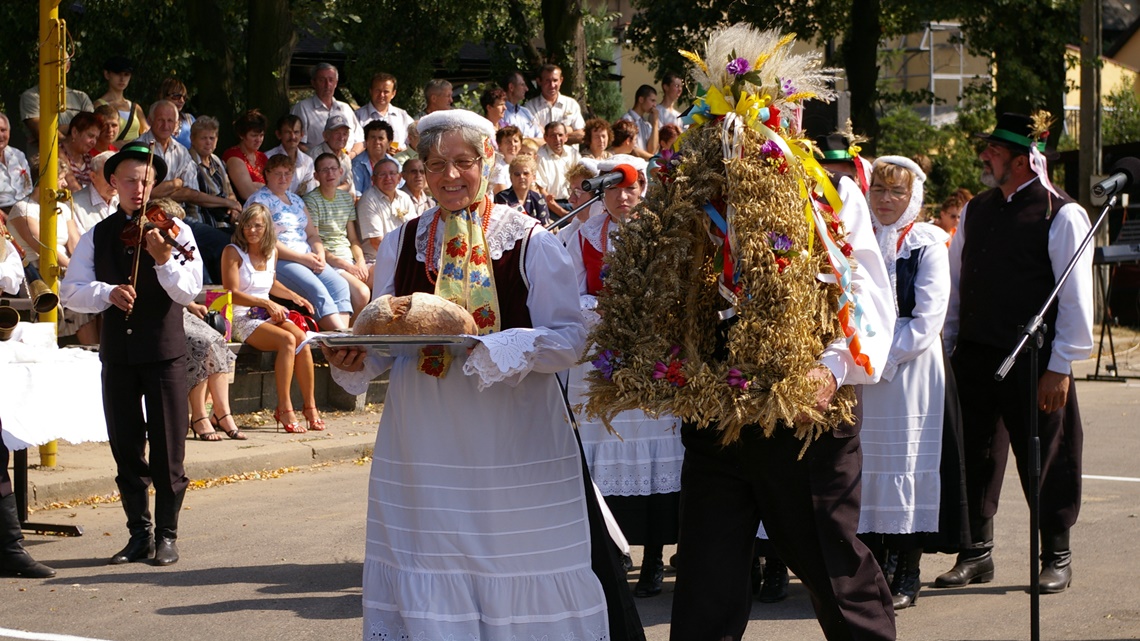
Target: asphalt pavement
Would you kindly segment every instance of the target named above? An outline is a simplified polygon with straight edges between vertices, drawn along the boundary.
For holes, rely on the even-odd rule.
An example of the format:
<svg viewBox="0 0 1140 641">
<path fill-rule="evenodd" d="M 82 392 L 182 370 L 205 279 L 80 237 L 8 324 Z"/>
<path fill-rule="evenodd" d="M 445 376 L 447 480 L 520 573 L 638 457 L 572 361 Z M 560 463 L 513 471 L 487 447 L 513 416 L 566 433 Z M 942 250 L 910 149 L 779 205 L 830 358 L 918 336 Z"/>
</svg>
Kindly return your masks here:
<svg viewBox="0 0 1140 641">
<path fill-rule="evenodd" d="M 215 639 L 239 635 L 245 641 L 265 639 L 360 639 L 360 585 L 368 464 L 381 407 L 354 413 L 326 413 L 327 431 L 296 435 L 275 432 L 269 413 L 240 417 L 249 441 L 187 442 L 187 468 L 195 484 L 187 497 L 180 538 L 183 560 L 168 569 L 138 564 L 109 568 L 104 561 L 126 541 L 121 507 L 112 500 L 114 467 L 106 444 L 60 445 L 58 466 L 40 469 L 32 451 L 30 477 L 33 521 L 82 525 L 85 535 L 74 539 L 29 533 L 27 547 L 40 560 L 60 569 L 57 578 L 46 580 L 0 579 L 0 639 L 86 640 Z M 1140 639 L 1140 382 L 1077 381 L 1085 429 L 1085 479 L 1082 515 L 1073 533 L 1074 581 L 1068 592 L 1041 597 L 1041 639 L 1104 640 Z M 953 565 L 953 557 L 927 554 L 923 561 L 924 588 L 915 607 L 897 614 L 900 640 L 990 640 L 1029 639 L 1028 513 L 1012 468 L 998 520 L 995 582 L 954 590 L 930 589 L 933 577 Z M 754 604 L 745 641 L 822 639 L 805 588 L 793 578 L 789 599 L 779 604 Z M 663 594 L 637 602 L 650 641 L 666 640 L 674 575 L 668 571 Z M 1140 374 L 1140 353 L 1118 349 L 1122 374 Z M 1081 378 L 1094 369 L 1091 360 L 1076 367 Z"/>
</svg>

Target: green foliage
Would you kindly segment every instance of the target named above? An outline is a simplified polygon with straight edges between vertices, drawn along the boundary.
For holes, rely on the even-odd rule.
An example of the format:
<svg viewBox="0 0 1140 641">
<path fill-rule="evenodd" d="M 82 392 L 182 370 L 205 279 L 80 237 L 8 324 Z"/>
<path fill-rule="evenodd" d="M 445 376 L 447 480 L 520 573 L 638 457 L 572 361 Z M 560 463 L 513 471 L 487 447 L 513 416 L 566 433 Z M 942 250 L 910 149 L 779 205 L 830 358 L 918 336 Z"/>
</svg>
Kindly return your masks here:
<svg viewBox="0 0 1140 641">
<path fill-rule="evenodd" d="M 603 118 L 611 122 L 618 119 L 623 112 L 622 98 L 620 88 L 617 82 L 610 79 L 612 62 L 615 55 L 616 40 L 613 36 L 611 26 L 621 15 L 617 13 L 608 13 L 603 7 L 585 12 L 583 18 L 587 50 L 588 65 L 587 70 L 586 102 L 597 117 Z"/>
<path fill-rule="evenodd" d="M 1111 145 L 1123 143 L 1140 141 L 1140 103 L 1137 99 L 1134 88 L 1123 82 L 1104 98 L 1104 111 L 1102 117 L 1102 141 L 1104 145 Z"/>
<path fill-rule="evenodd" d="M 937 205 L 957 189 L 964 186 L 975 194 L 986 188 L 980 182 L 980 167 L 972 140 L 973 131 L 965 130 L 961 122 L 939 128 L 929 124 L 911 108 L 898 105 L 880 118 L 881 132 L 878 149 L 879 154 L 912 157 L 926 154 L 933 164 L 925 188 L 926 203 Z"/>
</svg>

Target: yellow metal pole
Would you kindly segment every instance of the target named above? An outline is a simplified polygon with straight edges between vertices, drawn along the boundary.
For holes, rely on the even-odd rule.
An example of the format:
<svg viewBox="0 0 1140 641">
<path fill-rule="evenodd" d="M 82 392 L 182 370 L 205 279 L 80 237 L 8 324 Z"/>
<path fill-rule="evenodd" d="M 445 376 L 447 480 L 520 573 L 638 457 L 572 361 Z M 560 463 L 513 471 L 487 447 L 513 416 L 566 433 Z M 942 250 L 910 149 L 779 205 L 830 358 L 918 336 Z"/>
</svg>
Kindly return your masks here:
<svg viewBox="0 0 1140 641">
<path fill-rule="evenodd" d="M 44 282 L 58 295 L 59 268 L 56 252 L 57 240 L 57 204 L 64 196 L 58 189 L 58 124 L 61 105 L 66 106 L 65 89 L 65 49 L 64 27 L 58 16 L 59 0 L 40 0 L 39 92 L 41 104 L 39 138 L 41 161 L 39 191 L 40 214 L 39 225 L 40 238 L 39 269 Z M 40 447 L 40 464 L 51 468 L 56 465 L 57 442 L 53 441 Z M 56 325 L 57 313 L 55 309 L 39 315 L 39 321 Z"/>
</svg>

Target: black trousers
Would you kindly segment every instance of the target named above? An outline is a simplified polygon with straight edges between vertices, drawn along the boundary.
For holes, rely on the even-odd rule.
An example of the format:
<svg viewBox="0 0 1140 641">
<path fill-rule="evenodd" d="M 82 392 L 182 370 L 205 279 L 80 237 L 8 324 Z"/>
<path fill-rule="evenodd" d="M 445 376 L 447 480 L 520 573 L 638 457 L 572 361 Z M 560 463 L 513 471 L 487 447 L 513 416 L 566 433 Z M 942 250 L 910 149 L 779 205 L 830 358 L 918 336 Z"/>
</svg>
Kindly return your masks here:
<svg viewBox="0 0 1140 641">
<path fill-rule="evenodd" d="M 187 488 L 188 482 L 184 467 L 185 442 L 188 429 L 188 404 L 186 383 L 185 356 L 170 360 L 136 365 L 103 364 L 102 375 L 104 409 L 111 449 L 117 468 L 116 482 L 121 494 L 136 494 L 153 484 L 156 495 L 156 512 L 161 513 L 160 505 L 168 505 Z M 148 443 L 150 448 L 149 461 L 147 457 Z M 143 404 L 147 410 L 144 421 Z"/>
<path fill-rule="evenodd" d="M 750 571 L 755 535 L 761 518 L 778 555 L 810 591 L 818 620 L 827 640 L 895 640 L 896 631 L 890 591 L 870 550 L 856 537 L 861 499 L 861 448 L 858 436 L 838 437 L 829 433 L 812 443 L 801 461 L 796 459 L 803 444 L 788 430 L 779 428 L 770 440 L 747 431 L 743 440 L 727 448 L 717 444 L 714 430 L 697 430 L 686 424 L 681 431 L 686 450 L 682 473 L 681 521 L 676 589 L 672 608 L 671 641 L 742 639 L 751 608 Z"/>
<path fill-rule="evenodd" d="M 1030 373 L 1027 357 L 1020 359 L 1003 382 L 994 381 L 994 374 L 1006 356 L 1006 351 L 974 343 L 965 342 L 958 345 L 952 358 L 962 412 L 966 479 L 970 520 L 973 529 L 996 514 L 1009 452 L 1012 448 L 1025 495 L 1029 496 L 1028 426 L 1030 411 L 1038 412 L 1042 468 L 1040 504 L 1042 531 L 1049 532 L 1067 530 L 1076 522 L 1080 508 L 1083 435 L 1075 386 L 1071 375 L 1067 405 L 1056 412 L 1048 413 L 1029 407 L 1030 384 L 1035 385 L 1045 370 L 1049 357 L 1048 349 L 1039 354 L 1039 371 Z"/>
</svg>

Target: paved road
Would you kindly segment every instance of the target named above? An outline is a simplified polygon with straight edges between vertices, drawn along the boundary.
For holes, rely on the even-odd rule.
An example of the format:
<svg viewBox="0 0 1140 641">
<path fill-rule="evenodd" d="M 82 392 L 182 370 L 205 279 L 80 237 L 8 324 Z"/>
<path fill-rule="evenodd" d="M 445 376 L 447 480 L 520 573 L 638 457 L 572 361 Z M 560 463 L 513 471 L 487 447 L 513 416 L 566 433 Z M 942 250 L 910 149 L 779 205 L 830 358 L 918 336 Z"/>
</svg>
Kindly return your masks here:
<svg viewBox="0 0 1140 641">
<path fill-rule="evenodd" d="M 184 560 L 164 570 L 140 564 L 110 567 L 103 562 L 124 543 L 123 515 L 118 504 L 40 512 L 35 516 L 51 522 L 74 521 L 83 524 L 87 534 L 76 539 L 31 536 L 28 545 L 36 557 L 60 569 L 58 578 L 44 581 L 0 580 L 0 639 L 19 638 L 135 640 L 196 639 L 360 639 L 360 586 L 367 465 L 345 463 L 307 469 L 275 478 L 190 491 L 179 538 Z M 1086 474 L 1107 478 L 1086 478 L 1082 518 L 1074 533 L 1075 585 L 1064 594 L 1042 597 L 1042 638 L 1074 640 L 1140 639 L 1140 452 L 1140 385 L 1079 383 L 1086 426 Z M 916 607 L 898 615 L 900 640 L 998 640 L 1029 639 L 1027 514 L 1012 476 L 998 521 L 997 575 L 995 582 L 954 591 L 923 590 Z M 790 600 L 776 605 L 754 604 L 746 641 L 821 640 L 803 587 L 793 580 Z M 663 595 L 638 602 L 651 641 L 666 640 L 673 577 L 669 574 Z M 923 561 L 926 582 L 952 564 L 951 557 L 927 555 Z M 31 637 L 27 632 L 73 635 L 69 637 Z"/>
</svg>

